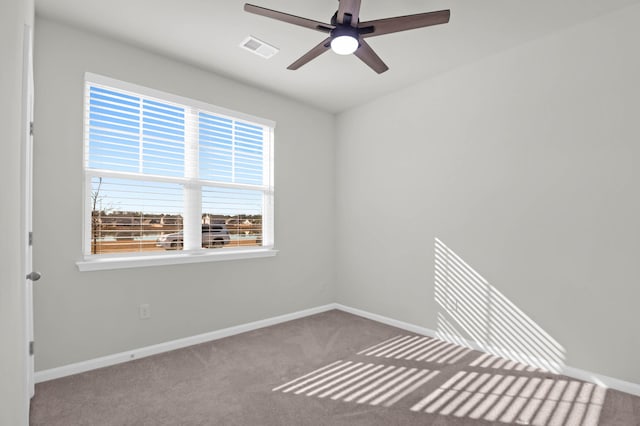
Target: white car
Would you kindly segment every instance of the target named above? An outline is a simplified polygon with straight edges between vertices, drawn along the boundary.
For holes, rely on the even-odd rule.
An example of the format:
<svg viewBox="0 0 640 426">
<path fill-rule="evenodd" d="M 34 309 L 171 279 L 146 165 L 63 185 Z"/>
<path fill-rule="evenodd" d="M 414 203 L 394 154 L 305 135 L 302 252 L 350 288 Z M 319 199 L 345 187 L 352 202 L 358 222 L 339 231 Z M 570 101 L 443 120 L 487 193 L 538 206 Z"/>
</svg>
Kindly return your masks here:
<svg viewBox="0 0 640 426">
<path fill-rule="evenodd" d="M 224 224 L 202 224 L 202 247 L 208 248 L 215 247 L 222 247 L 230 242 L 229 232 Z M 183 245 L 183 231 L 178 231 L 180 232 L 163 235 L 159 237 L 155 245 L 167 249 L 182 249 Z"/>
</svg>

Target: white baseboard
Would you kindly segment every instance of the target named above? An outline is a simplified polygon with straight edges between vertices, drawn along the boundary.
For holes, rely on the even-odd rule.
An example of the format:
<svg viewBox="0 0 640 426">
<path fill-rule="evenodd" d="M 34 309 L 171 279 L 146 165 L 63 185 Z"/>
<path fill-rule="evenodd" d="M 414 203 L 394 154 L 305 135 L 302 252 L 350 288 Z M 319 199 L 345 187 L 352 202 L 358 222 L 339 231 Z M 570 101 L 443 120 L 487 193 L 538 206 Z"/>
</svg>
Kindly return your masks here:
<svg viewBox="0 0 640 426">
<path fill-rule="evenodd" d="M 568 366 L 560 366 L 557 373 L 580 380 L 590 382 L 603 387 L 613 389 L 638 396 L 640 396 L 640 384 L 633 383 L 580 369 Z M 409 331 L 414 333 L 436 338 L 442 338 L 441 334 L 427 328 L 404 322 L 377 314 L 339 304 L 335 304 L 335 308 L 340 310 L 378 322 Z M 481 345 L 474 341 L 466 339 L 461 342 L 459 336 L 454 339 L 445 339 L 485 353 L 486 351 Z"/>
<path fill-rule="evenodd" d="M 336 303 L 321 306 L 266 319 L 180 339 L 115 354 L 41 371 L 35 372 L 35 382 L 39 383 L 121 363 L 190 346 L 223 338 L 292 320 L 336 309 L 352 314 L 414 333 L 436 338 L 442 337 L 433 330 L 366 311 Z M 559 373 L 579 380 L 591 382 L 600 386 L 640 396 L 640 384 L 633 383 L 568 366 L 561 366 Z M 469 340 L 460 341 L 460 337 L 456 337 L 454 343 L 462 344 L 475 350 L 484 351 L 482 346 L 476 342 Z"/>
<path fill-rule="evenodd" d="M 114 354 L 54 368 L 35 372 L 34 381 L 38 383 L 68 376 L 113 365 L 170 351 L 219 339 L 281 323 L 336 309 L 335 303 L 321 306 L 266 319 L 252 322 L 193 336 Z"/>
<path fill-rule="evenodd" d="M 430 329 L 394 319 L 355 308 L 339 304 L 335 304 L 336 309 L 375 321 L 409 331 L 415 333 L 425 335 L 431 337 L 436 338 L 436 332 Z"/>
<path fill-rule="evenodd" d="M 640 396 L 640 384 L 638 384 L 622 380 L 599 374 L 576 368 L 568 366 L 565 366 L 562 370 L 561 374 L 577 379 L 593 383 L 600 386 L 617 390 L 623 392 L 638 396 Z"/>
</svg>

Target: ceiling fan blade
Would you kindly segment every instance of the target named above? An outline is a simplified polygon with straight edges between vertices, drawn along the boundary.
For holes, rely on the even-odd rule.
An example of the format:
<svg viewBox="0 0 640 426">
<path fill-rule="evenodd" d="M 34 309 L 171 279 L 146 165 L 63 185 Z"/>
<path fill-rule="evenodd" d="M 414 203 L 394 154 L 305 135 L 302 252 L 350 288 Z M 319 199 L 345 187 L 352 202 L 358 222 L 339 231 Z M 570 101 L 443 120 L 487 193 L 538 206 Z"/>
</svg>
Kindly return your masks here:
<svg viewBox="0 0 640 426">
<path fill-rule="evenodd" d="M 388 67 L 375 52 L 368 43 L 364 40 L 360 38 L 360 46 L 354 53 L 354 55 L 361 59 L 361 60 L 376 72 L 380 74 L 388 70 Z"/>
<path fill-rule="evenodd" d="M 292 70 L 296 70 L 307 63 L 319 56 L 323 53 L 330 49 L 331 38 L 328 37 L 305 54 L 293 63 L 286 68 Z"/>
<path fill-rule="evenodd" d="M 336 20 L 339 24 L 345 23 L 345 18 L 349 15 L 351 16 L 350 25 L 355 28 L 358 28 L 358 23 L 360 7 L 361 0 L 339 0 L 339 8 L 337 13 Z"/>
<path fill-rule="evenodd" d="M 448 23 L 450 16 L 450 10 L 441 10 L 432 12 L 403 16 L 369 21 L 360 23 L 359 27 L 361 31 L 361 37 L 371 37 L 376 36 L 424 27 L 441 24 Z M 361 30 L 372 28 L 370 32 Z"/>
<path fill-rule="evenodd" d="M 277 20 L 300 26 L 327 33 L 331 31 L 336 26 L 296 16 L 250 4 L 245 3 L 244 8 L 245 11 L 251 13 L 263 16 Z"/>
</svg>

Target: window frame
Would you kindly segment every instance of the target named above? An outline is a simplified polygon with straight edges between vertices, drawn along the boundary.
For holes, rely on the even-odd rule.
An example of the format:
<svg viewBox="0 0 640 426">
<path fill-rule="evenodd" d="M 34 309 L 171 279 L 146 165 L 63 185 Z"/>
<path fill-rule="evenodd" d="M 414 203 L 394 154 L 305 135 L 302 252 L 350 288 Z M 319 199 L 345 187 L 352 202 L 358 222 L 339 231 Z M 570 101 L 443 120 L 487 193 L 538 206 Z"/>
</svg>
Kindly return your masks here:
<svg viewBox="0 0 640 426">
<path fill-rule="evenodd" d="M 128 268 L 136 267 L 244 259 L 275 256 L 278 252 L 274 248 L 274 130 L 277 125 L 274 121 L 231 110 L 200 101 L 100 75 L 86 72 L 83 81 L 83 151 L 82 162 L 83 184 L 83 205 L 82 260 L 75 262 L 80 271 Z M 92 208 L 91 201 L 92 179 L 99 176 L 106 177 L 131 179 L 132 173 L 102 170 L 98 172 L 89 168 L 89 130 L 88 119 L 89 109 L 87 105 L 88 91 L 92 85 L 103 86 L 116 90 L 120 90 L 170 103 L 177 104 L 193 110 L 190 114 L 203 112 L 256 125 L 264 126 L 265 138 L 263 157 L 263 185 L 217 183 L 215 187 L 228 187 L 238 189 L 250 189 L 263 191 L 262 224 L 262 245 L 246 247 L 227 247 L 222 250 L 192 249 L 173 253 L 169 252 L 133 252 L 114 254 L 91 254 L 91 238 L 92 234 L 91 221 Z M 202 188 L 211 187 L 210 182 L 199 177 L 190 178 L 186 176 L 176 178 L 172 177 L 151 176 L 137 177 L 140 181 L 181 183 L 187 186 L 196 185 L 200 194 L 200 213 L 202 213 Z M 183 219 L 186 212 L 183 201 Z M 195 166 L 196 174 L 199 168 Z"/>
</svg>

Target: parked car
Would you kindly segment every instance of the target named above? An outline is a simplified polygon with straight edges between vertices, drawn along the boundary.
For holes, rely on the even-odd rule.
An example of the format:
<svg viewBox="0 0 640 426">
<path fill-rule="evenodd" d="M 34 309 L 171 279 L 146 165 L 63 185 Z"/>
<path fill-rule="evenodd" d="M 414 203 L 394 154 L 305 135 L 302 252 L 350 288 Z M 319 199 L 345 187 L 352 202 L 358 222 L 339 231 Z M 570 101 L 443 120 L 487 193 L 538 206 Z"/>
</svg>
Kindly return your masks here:
<svg viewBox="0 0 640 426">
<path fill-rule="evenodd" d="M 208 248 L 215 247 L 222 247 L 230 242 L 229 232 L 224 224 L 202 224 L 202 247 Z M 167 249 L 181 249 L 183 246 L 183 231 L 178 231 L 180 232 L 163 235 L 159 237 L 155 245 Z"/>
</svg>

